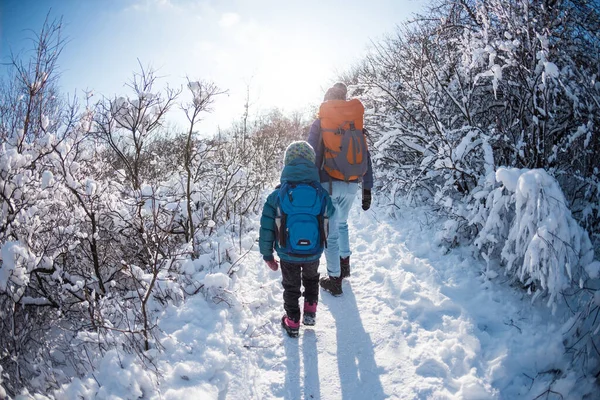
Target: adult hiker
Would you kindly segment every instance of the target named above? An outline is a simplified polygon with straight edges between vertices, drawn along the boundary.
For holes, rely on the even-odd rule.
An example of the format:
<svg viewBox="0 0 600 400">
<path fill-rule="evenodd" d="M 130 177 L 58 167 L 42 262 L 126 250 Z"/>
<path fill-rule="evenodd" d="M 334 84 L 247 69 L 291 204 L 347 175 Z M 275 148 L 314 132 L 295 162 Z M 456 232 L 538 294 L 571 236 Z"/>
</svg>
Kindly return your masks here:
<svg viewBox="0 0 600 400">
<path fill-rule="evenodd" d="M 326 243 L 327 220 L 336 213 L 329 195 L 319 183 L 319 176 L 315 163 L 315 151 L 306 141 L 297 141 L 290 144 L 286 150 L 284 158 L 284 168 L 281 175 L 281 183 L 268 197 L 264 205 L 260 222 L 259 247 L 264 260 L 270 269 L 277 271 L 279 266 L 273 255 L 273 249 L 277 252 L 281 262 L 284 308 L 286 312 L 280 323 L 290 337 L 299 337 L 300 315 L 299 300 L 304 285 L 303 325 L 315 325 L 319 286 L 319 275 L 318 271 L 319 261 Z"/>
<path fill-rule="evenodd" d="M 319 170 L 320 182 L 330 195 L 336 209 L 335 216 L 330 219 L 330 230 L 325 251 L 328 276 L 320 280 L 320 286 L 335 297 L 342 294 L 342 280 L 350 275 L 350 258 L 351 254 L 347 222 L 350 209 L 359 189 L 359 182 L 362 182 L 362 207 L 365 211 L 370 208 L 373 179 L 371 161 L 365 137 L 366 131 L 363 127 L 364 105 L 357 99 L 346 100 L 347 88 L 344 83 L 337 83 L 328 89 L 320 106 L 318 117 L 312 124 L 307 140 L 316 151 L 315 164 Z"/>
</svg>

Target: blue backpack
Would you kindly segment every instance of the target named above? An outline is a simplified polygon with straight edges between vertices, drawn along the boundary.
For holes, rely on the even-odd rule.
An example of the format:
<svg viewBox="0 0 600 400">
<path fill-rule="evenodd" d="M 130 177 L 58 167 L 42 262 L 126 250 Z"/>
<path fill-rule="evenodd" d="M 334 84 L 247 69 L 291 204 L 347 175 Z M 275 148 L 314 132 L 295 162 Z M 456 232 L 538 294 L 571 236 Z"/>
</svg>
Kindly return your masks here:
<svg viewBox="0 0 600 400">
<path fill-rule="evenodd" d="M 284 182 L 280 187 L 277 199 L 277 213 L 275 221 L 277 226 L 277 238 L 280 250 L 291 256 L 300 257 L 306 257 L 320 254 L 326 246 L 326 240 L 328 225 L 328 219 L 326 215 L 326 192 L 319 183 L 296 183 Z"/>
</svg>

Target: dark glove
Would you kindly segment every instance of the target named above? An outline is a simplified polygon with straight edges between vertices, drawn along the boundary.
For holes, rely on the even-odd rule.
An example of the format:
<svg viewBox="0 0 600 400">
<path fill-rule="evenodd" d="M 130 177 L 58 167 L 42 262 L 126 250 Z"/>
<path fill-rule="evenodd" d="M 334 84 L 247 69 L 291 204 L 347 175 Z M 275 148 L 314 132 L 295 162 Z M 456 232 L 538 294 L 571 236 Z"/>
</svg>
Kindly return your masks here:
<svg viewBox="0 0 600 400">
<path fill-rule="evenodd" d="M 267 265 L 271 270 L 276 271 L 278 270 L 279 265 L 277 261 L 275 260 L 268 260 L 270 261 L 265 261 Z"/>
<path fill-rule="evenodd" d="M 363 189 L 362 196 L 362 209 L 366 211 L 367 210 L 370 208 L 371 204 L 371 190 L 369 189 Z"/>
</svg>

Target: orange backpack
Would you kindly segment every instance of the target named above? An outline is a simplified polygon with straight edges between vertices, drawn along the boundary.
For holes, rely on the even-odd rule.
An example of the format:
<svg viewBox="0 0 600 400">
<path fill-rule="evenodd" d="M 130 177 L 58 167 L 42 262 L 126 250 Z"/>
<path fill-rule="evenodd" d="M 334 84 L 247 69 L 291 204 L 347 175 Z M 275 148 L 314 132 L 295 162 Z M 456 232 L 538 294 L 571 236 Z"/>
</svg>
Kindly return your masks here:
<svg viewBox="0 0 600 400">
<path fill-rule="evenodd" d="M 323 168 L 333 178 L 346 181 L 353 181 L 360 180 L 367 170 L 367 145 L 365 136 L 363 132 L 363 123 L 364 107 L 358 99 L 347 100 L 330 100 L 322 103 L 319 110 L 319 115 L 321 127 L 322 142 L 324 147 Z"/>
</svg>

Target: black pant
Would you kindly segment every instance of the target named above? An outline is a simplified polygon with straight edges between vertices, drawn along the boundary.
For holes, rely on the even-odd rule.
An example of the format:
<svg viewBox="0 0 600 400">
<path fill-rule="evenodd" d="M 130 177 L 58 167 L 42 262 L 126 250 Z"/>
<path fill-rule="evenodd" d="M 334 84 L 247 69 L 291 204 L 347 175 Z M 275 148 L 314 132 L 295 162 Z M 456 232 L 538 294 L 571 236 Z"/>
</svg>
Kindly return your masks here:
<svg viewBox="0 0 600 400">
<path fill-rule="evenodd" d="M 300 263 L 292 263 L 281 260 L 282 283 L 284 290 L 283 296 L 284 300 L 284 308 L 289 318 L 295 321 L 299 321 L 300 317 L 300 310 L 298 301 L 301 296 L 301 285 L 304 285 L 304 295 L 305 301 L 314 302 L 318 302 L 319 284 L 319 274 L 318 272 L 319 260 L 310 262 Z"/>
</svg>

